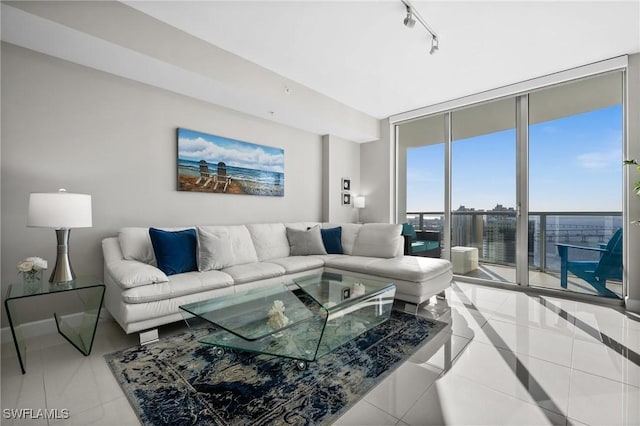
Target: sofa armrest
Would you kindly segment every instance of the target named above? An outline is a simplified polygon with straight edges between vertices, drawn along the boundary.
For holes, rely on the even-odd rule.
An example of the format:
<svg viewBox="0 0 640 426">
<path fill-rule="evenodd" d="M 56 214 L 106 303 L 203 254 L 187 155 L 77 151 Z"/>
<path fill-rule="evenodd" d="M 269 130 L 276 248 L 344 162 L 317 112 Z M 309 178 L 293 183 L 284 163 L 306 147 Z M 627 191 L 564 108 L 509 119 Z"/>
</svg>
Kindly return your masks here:
<svg viewBox="0 0 640 426">
<path fill-rule="evenodd" d="M 151 265 L 134 260 L 127 260 L 123 258 L 122 252 L 117 238 L 108 238 L 102 241 L 105 270 L 105 274 L 108 273 L 119 286 L 126 289 L 139 286 L 169 281 L 168 277 L 159 269 Z"/>
</svg>

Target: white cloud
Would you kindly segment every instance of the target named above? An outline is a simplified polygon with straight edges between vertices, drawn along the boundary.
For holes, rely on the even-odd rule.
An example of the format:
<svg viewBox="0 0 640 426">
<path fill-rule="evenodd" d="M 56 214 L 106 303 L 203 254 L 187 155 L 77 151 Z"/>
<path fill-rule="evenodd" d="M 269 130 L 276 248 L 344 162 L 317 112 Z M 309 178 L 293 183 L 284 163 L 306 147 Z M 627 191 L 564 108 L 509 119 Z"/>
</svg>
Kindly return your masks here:
<svg viewBox="0 0 640 426">
<path fill-rule="evenodd" d="M 201 160 L 205 160 L 211 163 L 223 162 L 230 166 L 234 166 L 239 167 L 284 173 L 284 154 L 270 154 L 261 149 L 233 149 L 225 148 L 209 142 L 202 138 L 191 139 L 181 138 L 179 141 L 179 157 L 196 161 Z"/>
<path fill-rule="evenodd" d="M 622 166 L 622 153 L 620 149 L 612 151 L 604 152 L 596 152 L 584 153 L 578 156 L 577 159 L 580 167 L 587 169 L 602 169 L 614 166 Z"/>
</svg>

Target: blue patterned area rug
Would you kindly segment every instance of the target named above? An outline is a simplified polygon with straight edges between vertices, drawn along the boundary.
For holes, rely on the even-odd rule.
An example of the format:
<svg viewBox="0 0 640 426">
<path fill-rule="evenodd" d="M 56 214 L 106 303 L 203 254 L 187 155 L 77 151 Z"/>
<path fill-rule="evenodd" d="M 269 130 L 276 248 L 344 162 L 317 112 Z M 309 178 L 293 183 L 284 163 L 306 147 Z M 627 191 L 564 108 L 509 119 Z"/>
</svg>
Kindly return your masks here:
<svg viewBox="0 0 640 426">
<path fill-rule="evenodd" d="M 294 367 L 292 360 L 242 352 L 228 351 L 222 356 L 215 355 L 212 347 L 196 342 L 191 331 L 150 345 L 123 350 L 105 356 L 109 366 L 143 424 L 148 425 L 309 425 L 331 424 L 419 348 L 444 328 L 446 324 L 393 310 L 390 320 L 374 328 L 309 365 L 308 370 L 300 371 Z"/>
</svg>

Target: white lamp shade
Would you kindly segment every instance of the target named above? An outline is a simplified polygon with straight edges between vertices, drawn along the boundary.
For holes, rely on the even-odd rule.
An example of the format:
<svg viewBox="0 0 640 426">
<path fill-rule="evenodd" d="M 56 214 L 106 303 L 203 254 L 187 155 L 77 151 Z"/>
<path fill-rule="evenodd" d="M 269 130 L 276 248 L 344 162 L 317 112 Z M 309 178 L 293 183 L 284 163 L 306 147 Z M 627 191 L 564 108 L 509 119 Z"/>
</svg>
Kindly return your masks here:
<svg viewBox="0 0 640 426">
<path fill-rule="evenodd" d="M 365 208 L 365 197 L 363 196 L 358 196 L 354 197 L 354 207 L 359 209 L 361 208 Z"/>
<path fill-rule="evenodd" d="M 31 193 L 29 200 L 28 217 L 27 226 L 32 227 L 63 228 L 77 228 L 92 227 L 92 221 L 91 195 L 71 193 L 62 191 L 55 193 Z"/>
</svg>

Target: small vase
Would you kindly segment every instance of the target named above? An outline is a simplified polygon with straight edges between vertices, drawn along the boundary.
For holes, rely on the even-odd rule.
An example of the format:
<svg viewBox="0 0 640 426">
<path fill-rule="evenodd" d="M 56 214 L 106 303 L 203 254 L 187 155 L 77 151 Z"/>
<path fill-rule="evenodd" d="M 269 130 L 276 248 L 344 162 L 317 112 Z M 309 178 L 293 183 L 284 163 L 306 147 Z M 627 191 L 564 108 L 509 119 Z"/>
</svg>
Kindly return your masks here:
<svg viewBox="0 0 640 426">
<path fill-rule="evenodd" d="M 43 274 L 43 270 L 32 270 L 30 271 L 22 272 L 24 286 L 28 293 L 32 293 L 40 290 L 41 288 Z"/>
</svg>

